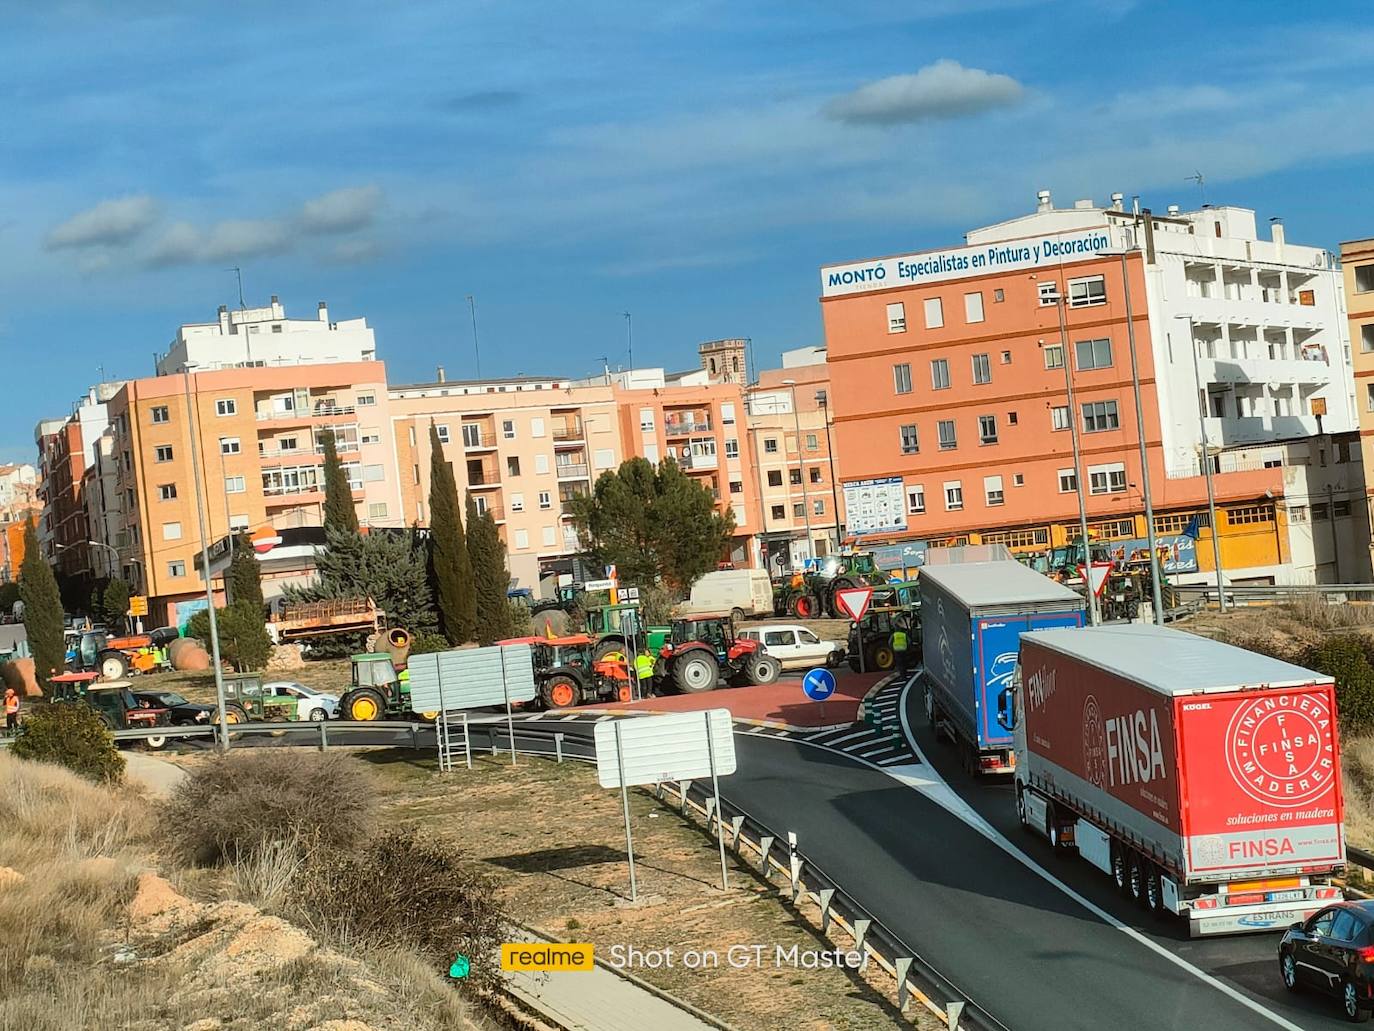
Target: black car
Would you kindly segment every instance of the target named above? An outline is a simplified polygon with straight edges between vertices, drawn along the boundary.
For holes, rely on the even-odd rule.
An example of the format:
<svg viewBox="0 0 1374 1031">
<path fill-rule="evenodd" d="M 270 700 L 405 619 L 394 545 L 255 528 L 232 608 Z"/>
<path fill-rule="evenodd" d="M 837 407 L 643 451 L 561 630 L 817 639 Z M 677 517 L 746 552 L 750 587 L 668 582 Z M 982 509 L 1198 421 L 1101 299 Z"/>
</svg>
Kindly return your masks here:
<svg viewBox="0 0 1374 1031">
<path fill-rule="evenodd" d="M 191 702 L 175 692 L 165 691 L 135 691 L 134 695 L 138 703 L 156 708 L 166 708 L 168 712 L 168 721 L 175 726 L 207 725 L 212 722 L 215 711 L 215 707 Z"/>
<path fill-rule="evenodd" d="M 1340 998 L 1347 1021 L 1366 1022 L 1374 1011 L 1374 901 L 1340 902 L 1321 910 L 1304 922 L 1293 924 L 1284 934 L 1279 945 L 1280 973 L 1287 989 L 1295 992 L 1308 988 Z"/>
</svg>

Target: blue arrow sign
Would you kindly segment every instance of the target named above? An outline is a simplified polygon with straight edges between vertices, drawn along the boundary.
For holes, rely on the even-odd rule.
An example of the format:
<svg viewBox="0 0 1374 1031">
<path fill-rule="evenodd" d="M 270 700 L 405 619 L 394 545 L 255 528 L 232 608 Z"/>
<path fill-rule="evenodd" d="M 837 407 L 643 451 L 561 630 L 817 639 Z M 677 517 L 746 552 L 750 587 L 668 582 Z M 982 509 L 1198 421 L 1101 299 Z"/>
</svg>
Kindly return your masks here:
<svg viewBox="0 0 1374 1031">
<path fill-rule="evenodd" d="M 803 679 L 803 690 L 807 697 L 816 701 L 823 701 L 830 697 L 836 690 L 836 683 L 834 675 L 828 668 L 815 668 L 806 673 Z"/>
</svg>

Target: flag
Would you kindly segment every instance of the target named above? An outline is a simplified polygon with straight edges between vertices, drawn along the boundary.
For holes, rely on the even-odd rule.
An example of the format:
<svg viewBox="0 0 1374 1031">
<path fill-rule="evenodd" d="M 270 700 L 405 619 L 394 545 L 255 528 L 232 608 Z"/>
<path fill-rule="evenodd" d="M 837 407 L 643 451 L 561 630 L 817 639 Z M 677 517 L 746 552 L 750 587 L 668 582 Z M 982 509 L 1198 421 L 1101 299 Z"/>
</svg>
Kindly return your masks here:
<svg viewBox="0 0 1374 1031">
<path fill-rule="evenodd" d="M 1183 530 L 1181 535 L 1192 538 L 1195 541 L 1199 539 L 1200 533 L 1200 521 L 1198 515 L 1193 515 Z"/>
</svg>

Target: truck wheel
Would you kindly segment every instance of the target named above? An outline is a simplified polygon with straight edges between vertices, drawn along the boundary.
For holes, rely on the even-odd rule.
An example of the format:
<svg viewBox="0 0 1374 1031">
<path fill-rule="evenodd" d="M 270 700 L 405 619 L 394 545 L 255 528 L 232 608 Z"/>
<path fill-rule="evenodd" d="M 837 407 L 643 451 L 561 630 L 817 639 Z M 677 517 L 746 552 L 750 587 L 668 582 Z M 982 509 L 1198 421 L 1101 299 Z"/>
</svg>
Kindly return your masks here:
<svg viewBox="0 0 1374 1031">
<path fill-rule="evenodd" d="M 1142 861 L 1140 857 L 1132 853 L 1128 861 L 1128 893 L 1131 899 L 1143 907 L 1145 906 L 1145 884 L 1147 877 L 1147 864 Z"/>
<path fill-rule="evenodd" d="M 1128 860 L 1124 849 L 1114 843 L 1112 847 L 1111 863 L 1113 880 L 1119 893 L 1126 896 L 1129 892 L 1129 877 Z"/>
<path fill-rule="evenodd" d="M 779 679 L 781 672 L 781 663 L 775 658 L 768 655 L 756 655 L 747 665 L 745 671 L 749 684 L 757 686 L 775 683 Z"/>
<path fill-rule="evenodd" d="M 224 715 L 226 724 L 243 724 L 249 722 L 248 716 L 246 711 L 240 704 L 230 702 L 225 705 Z"/>
<path fill-rule="evenodd" d="M 1162 917 L 1166 912 L 1163 902 L 1160 871 L 1152 864 L 1146 864 L 1146 877 L 1144 905 L 1155 917 Z"/>
<path fill-rule="evenodd" d="M 673 664 L 672 677 L 674 684 L 680 692 L 689 694 L 700 693 L 712 690 L 716 687 L 719 677 L 719 670 L 713 656 L 698 653 L 687 655 L 679 659 Z"/>
<path fill-rule="evenodd" d="M 1030 823 L 1025 800 L 1025 790 L 1019 787 L 1016 794 L 1016 809 L 1019 822 L 1023 830 L 1030 831 Z"/>
<path fill-rule="evenodd" d="M 339 710 L 344 719 L 364 722 L 382 720 L 385 715 L 385 700 L 380 692 L 372 688 L 364 687 L 349 692 L 340 703 Z"/>
<path fill-rule="evenodd" d="M 129 664 L 127 657 L 120 652 L 112 651 L 100 655 L 99 663 L 101 678 L 106 681 L 115 681 L 124 679 L 128 676 Z"/>
<path fill-rule="evenodd" d="M 746 617 L 745 611 L 739 607 L 733 607 L 731 610 L 731 615 L 732 621 L 738 624 L 744 621 Z"/>
<path fill-rule="evenodd" d="M 542 707 L 547 710 L 568 708 L 576 704 L 580 693 L 578 685 L 571 677 L 563 676 L 554 676 L 544 681 L 539 688 L 539 696 Z"/>
</svg>

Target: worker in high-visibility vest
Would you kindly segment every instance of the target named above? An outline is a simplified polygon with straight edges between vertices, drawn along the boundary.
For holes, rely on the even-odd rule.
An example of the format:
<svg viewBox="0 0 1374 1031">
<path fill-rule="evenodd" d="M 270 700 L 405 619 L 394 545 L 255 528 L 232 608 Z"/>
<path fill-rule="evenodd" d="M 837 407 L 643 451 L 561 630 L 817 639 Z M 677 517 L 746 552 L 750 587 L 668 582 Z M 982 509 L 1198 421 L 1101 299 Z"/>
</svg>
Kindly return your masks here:
<svg viewBox="0 0 1374 1031">
<path fill-rule="evenodd" d="M 907 630 L 903 624 L 897 623 L 894 628 L 892 635 L 892 646 L 898 668 L 903 674 L 909 672 L 909 659 L 910 651 Z"/>
<path fill-rule="evenodd" d="M 20 699 L 14 688 L 8 687 L 5 692 L 4 700 L 5 706 L 5 726 L 7 734 L 12 734 L 17 730 L 18 726 L 20 707 Z"/>
</svg>

